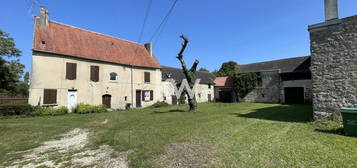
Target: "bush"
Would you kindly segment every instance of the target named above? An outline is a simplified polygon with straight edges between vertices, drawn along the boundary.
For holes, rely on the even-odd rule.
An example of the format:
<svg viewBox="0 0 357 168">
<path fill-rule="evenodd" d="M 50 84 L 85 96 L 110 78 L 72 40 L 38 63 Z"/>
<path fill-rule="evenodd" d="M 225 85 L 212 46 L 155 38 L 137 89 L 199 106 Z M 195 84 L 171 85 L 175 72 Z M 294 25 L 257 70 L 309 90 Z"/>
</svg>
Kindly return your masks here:
<svg viewBox="0 0 357 168">
<path fill-rule="evenodd" d="M 32 106 L 28 104 L 0 104 L 0 115 L 4 116 L 19 115 L 27 115 L 32 112 Z"/>
<path fill-rule="evenodd" d="M 68 108 L 63 106 L 58 108 L 52 108 L 46 107 L 36 106 L 31 114 L 35 116 L 39 116 L 52 115 L 50 116 L 64 115 L 68 113 Z"/>
<path fill-rule="evenodd" d="M 98 113 L 107 112 L 107 108 L 103 105 L 94 105 L 82 104 L 78 104 L 74 110 L 74 113 L 82 114 L 91 113 Z"/>
<path fill-rule="evenodd" d="M 163 101 L 161 102 L 159 101 L 157 102 L 152 105 L 151 106 L 151 107 L 156 108 L 165 107 L 169 106 L 169 104 Z"/>
</svg>

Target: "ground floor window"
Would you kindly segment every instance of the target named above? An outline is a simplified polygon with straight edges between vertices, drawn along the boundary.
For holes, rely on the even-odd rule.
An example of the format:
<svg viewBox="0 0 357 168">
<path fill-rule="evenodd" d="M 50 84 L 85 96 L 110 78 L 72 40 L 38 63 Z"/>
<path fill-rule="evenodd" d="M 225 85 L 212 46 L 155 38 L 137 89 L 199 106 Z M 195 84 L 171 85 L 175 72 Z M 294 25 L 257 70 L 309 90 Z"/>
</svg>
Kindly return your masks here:
<svg viewBox="0 0 357 168">
<path fill-rule="evenodd" d="M 153 99 L 153 90 L 143 90 L 142 93 L 142 100 L 145 101 L 152 101 Z"/>
<path fill-rule="evenodd" d="M 43 104 L 57 104 L 57 90 L 55 89 L 44 89 L 43 102 Z"/>
</svg>

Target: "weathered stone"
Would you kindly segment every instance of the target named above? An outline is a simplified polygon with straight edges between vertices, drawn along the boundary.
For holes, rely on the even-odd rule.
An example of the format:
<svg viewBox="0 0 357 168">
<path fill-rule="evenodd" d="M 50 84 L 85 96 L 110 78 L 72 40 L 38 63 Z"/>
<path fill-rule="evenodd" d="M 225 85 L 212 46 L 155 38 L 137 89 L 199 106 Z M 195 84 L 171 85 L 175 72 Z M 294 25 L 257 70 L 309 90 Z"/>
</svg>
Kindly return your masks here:
<svg viewBox="0 0 357 168">
<path fill-rule="evenodd" d="M 339 109 L 342 107 L 357 107 L 357 58 L 357 16 L 347 17 L 334 24 L 312 28 L 314 26 L 310 26 L 311 56 L 312 88 L 313 102 L 314 118 L 319 119 L 332 116 L 339 113 Z"/>
</svg>

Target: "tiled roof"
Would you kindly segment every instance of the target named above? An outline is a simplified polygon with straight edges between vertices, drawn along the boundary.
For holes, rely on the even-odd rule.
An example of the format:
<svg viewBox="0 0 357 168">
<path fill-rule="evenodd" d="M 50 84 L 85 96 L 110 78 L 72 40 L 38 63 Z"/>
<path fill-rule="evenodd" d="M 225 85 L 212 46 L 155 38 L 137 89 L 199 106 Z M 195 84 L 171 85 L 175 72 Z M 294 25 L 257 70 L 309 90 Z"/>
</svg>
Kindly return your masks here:
<svg viewBox="0 0 357 168">
<path fill-rule="evenodd" d="M 239 65 L 239 72 L 260 72 L 264 71 L 279 70 L 281 74 L 282 73 L 299 72 L 309 72 L 310 65 L 311 61 L 311 57 L 309 56 L 305 56 L 303 57 L 299 57 L 284 59 L 269 61 L 256 63 L 243 65 Z"/>
<path fill-rule="evenodd" d="M 214 81 L 215 85 L 216 86 L 221 86 L 232 87 L 233 85 L 233 78 L 229 77 L 217 77 L 217 79 L 216 77 Z"/>
<path fill-rule="evenodd" d="M 150 55 L 143 45 L 106 35 L 90 31 L 75 27 L 52 21 L 49 21 L 47 28 L 41 29 L 39 25 L 39 19 L 35 18 L 35 28 L 33 46 L 33 50 L 70 56 L 88 59 L 135 66 L 142 67 L 157 68 L 161 68 L 155 57 Z"/>
<path fill-rule="evenodd" d="M 171 67 L 166 66 L 162 66 L 162 80 L 164 81 L 169 78 L 173 78 L 177 83 L 180 83 L 185 77 L 184 73 L 183 73 L 182 69 Z M 214 81 L 215 77 L 212 73 L 206 72 L 197 71 L 196 74 L 197 78 L 201 79 L 200 84 L 214 84 Z"/>
</svg>

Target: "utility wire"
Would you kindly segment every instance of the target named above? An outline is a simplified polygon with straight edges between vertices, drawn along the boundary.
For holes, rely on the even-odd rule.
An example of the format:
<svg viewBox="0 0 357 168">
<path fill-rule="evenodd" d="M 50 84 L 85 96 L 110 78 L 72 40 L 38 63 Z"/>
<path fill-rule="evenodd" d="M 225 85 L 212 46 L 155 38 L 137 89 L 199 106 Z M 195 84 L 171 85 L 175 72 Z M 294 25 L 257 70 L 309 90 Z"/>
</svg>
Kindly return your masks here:
<svg viewBox="0 0 357 168">
<path fill-rule="evenodd" d="M 144 32 L 147 21 L 151 8 L 152 4 L 152 0 L 149 0 L 148 6 L 147 6 L 145 15 L 144 20 L 139 36 L 139 42 L 140 44 L 144 33 Z"/>
<path fill-rule="evenodd" d="M 175 0 L 171 7 L 170 8 L 168 12 L 165 16 L 164 18 L 161 22 L 157 28 L 154 32 L 151 38 L 150 39 L 151 42 L 155 37 L 155 36 L 159 37 L 159 36 L 163 30 L 163 29 L 169 18 L 169 17 L 173 11 L 178 1 L 179 0 Z M 158 40 L 158 38 L 155 39 Z"/>
</svg>

